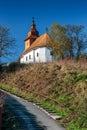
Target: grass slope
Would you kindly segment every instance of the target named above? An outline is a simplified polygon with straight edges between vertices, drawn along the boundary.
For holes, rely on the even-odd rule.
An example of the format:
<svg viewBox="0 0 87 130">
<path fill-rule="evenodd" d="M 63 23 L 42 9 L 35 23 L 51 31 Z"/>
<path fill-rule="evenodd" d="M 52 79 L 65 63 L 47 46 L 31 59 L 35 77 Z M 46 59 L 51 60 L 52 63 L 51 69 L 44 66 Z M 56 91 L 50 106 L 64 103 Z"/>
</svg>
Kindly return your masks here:
<svg viewBox="0 0 87 130">
<path fill-rule="evenodd" d="M 67 61 L 62 61 L 62 62 L 38 64 L 31 64 L 20 68 L 16 68 L 16 70 L 12 72 L 3 73 L 1 79 L 0 86 L 5 89 L 9 90 L 9 91 L 21 96 L 30 100 L 34 100 L 35 101 L 40 102 L 45 106 L 46 106 L 59 114 L 63 117 L 61 121 L 60 121 L 67 129 L 68 130 L 86 130 L 87 128 L 87 62 L 85 62 L 85 65 L 83 62 Z"/>
</svg>

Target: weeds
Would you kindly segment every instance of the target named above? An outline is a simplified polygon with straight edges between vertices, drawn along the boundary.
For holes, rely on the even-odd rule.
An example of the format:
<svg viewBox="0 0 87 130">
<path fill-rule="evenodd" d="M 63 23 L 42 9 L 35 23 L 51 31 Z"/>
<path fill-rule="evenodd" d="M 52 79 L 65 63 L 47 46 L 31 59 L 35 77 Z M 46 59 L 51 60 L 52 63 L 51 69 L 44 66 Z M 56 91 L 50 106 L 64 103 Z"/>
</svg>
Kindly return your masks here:
<svg viewBox="0 0 87 130">
<path fill-rule="evenodd" d="M 20 130 L 19 124 L 15 116 L 14 115 L 9 109 L 5 108 L 5 105 L 3 110 L 2 117 L 3 115 L 2 122 L 2 126 L 1 130 Z"/>
</svg>

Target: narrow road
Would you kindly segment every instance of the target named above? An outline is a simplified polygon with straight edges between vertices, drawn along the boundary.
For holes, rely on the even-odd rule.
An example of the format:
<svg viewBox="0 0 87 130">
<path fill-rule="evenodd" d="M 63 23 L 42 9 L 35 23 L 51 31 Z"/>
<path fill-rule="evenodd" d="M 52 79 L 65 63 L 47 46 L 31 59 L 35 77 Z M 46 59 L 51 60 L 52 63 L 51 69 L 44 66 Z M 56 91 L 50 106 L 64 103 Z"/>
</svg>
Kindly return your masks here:
<svg viewBox="0 0 87 130">
<path fill-rule="evenodd" d="M 62 127 L 55 122 L 55 120 L 54 120 L 43 111 L 40 109 L 35 105 L 34 104 L 23 99 L 8 93 L 7 96 L 8 94 L 7 98 L 8 97 L 6 101 L 6 104 L 8 107 L 9 108 L 15 113 L 15 115 L 17 118 L 20 124 L 21 130 L 64 130 L 66 129 Z"/>
</svg>

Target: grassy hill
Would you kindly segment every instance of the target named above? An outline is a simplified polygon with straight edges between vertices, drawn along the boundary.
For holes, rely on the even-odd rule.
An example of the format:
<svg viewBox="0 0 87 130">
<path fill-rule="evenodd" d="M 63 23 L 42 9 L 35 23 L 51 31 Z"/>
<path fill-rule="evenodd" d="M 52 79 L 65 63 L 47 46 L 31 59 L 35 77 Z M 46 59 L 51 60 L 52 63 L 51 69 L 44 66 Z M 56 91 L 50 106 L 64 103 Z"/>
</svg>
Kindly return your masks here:
<svg viewBox="0 0 87 130">
<path fill-rule="evenodd" d="M 2 73 L 1 79 L 0 80 L 0 84 L 1 88 L 5 89 L 16 94 L 21 96 L 27 99 L 32 101 L 36 101 L 41 103 L 46 106 L 50 109 L 54 111 L 55 111 L 62 116 L 62 120 L 60 120 L 61 124 L 63 124 L 67 129 L 68 130 L 87 130 L 87 61 L 81 61 L 77 62 L 72 60 L 63 60 L 65 61 L 51 63 L 47 63 L 31 64 L 19 67 L 18 66 L 10 67 L 12 66 L 9 67 L 7 72 Z"/>
</svg>

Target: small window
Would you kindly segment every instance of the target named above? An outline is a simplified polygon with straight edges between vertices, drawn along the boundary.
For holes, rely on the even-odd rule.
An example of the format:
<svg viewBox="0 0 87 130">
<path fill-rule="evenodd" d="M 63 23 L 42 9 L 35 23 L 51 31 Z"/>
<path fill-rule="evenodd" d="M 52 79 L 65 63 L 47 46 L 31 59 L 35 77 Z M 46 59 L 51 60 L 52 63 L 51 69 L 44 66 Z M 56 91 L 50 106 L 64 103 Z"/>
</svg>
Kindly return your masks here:
<svg viewBox="0 0 87 130">
<path fill-rule="evenodd" d="M 29 59 L 31 59 L 31 55 L 29 55 Z"/>
<path fill-rule="evenodd" d="M 26 55 L 26 60 L 27 62 L 28 58 Z"/>
<path fill-rule="evenodd" d="M 37 53 L 37 58 L 39 55 L 39 53 Z"/>
<path fill-rule="evenodd" d="M 53 51 L 50 51 L 50 55 L 53 55 Z"/>
</svg>

